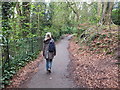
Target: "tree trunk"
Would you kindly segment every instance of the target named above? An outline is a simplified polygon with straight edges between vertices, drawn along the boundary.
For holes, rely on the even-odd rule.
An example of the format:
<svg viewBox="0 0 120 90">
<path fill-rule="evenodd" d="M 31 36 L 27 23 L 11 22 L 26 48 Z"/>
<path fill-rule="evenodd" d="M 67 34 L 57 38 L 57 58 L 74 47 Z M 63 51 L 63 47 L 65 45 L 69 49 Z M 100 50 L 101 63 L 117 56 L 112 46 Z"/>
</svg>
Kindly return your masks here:
<svg viewBox="0 0 120 90">
<path fill-rule="evenodd" d="M 98 13 L 98 17 L 102 16 L 101 15 L 102 7 L 102 3 L 100 2 L 98 2 L 97 13 Z"/>
<path fill-rule="evenodd" d="M 79 21 L 79 13 L 78 13 L 78 10 L 74 8 L 78 8 L 76 7 L 76 4 L 75 7 L 72 7 L 72 4 L 70 4 L 70 2 L 68 2 L 68 5 L 72 10 L 74 14 L 76 15 L 76 20 L 78 22 Z M 75 3 L 74 4 L 75 4 Z"/>
<path fill-rule="evenodd" d="M 112 23 L 111 14 L 112 9 L 114 4 L 114 2 L 103 2 L 102 5 L 102 9 L 103 7 L 102 12 L 102 16 L 100 22 L 102 25 L 108 25 Z"/>
<path fill-rule="evenodd" d="M 24 19 L 22 21 L 22 25 L 23 33 L 23 37 L 26 37 L 28 34 L 30 29 L 30 25 L 25 24 L 28 23 L 30 23 L 30 7 L 29 2 L 23 2 L 22 7 L 22 16 L 24 16 Z M 25 31 L 24 32 L 24 30 L 25 30 Z"/>
<path fill-rule="evenodd" d="M 9 46 L 8 42 L 9 38 L 9 32 L 7 32 L 11 29 L 9 23 L 9 19 L 7 18 L 10 18 L 11 14 L 12 13 L 9 13 L 11 7 L 11 3 L 9 2 L 2 2 L 2 30 L 3 32 L 2 33 L 7 42 L 7 43 L 3 41 L 2 42 L 5 46 L 3 48 L 2 56 L 3 55 L 4 56 L 4 60 L 2 61 L 7 61 L 7 62 L 9 66 Z M 5 30 L 5 34 L 4 32 Z M 6 44 L 7 45 L 5 45 L 5 44 Z"/>
<path fill-rule="evenodd" d="M 22 16 L 22 12 L 20 8 L 20 2 L 17 2 L 16 5 L 17 17 L 18 28 L 21 32 L 22 26 L 22 19 L 20 17 Z M 21 35 L 20 34 L 20 36 L 21 36 Z"/>
</svg>

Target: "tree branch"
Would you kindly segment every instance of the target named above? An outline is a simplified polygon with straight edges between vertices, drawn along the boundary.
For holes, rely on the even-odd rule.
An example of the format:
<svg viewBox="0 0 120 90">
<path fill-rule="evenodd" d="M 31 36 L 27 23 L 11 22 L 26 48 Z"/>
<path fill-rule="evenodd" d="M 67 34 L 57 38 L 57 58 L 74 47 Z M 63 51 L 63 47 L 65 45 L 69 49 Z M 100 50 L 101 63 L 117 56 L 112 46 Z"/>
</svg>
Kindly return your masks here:
<svg viewBox="0 0 120 90">
<path fill-rule="evenodd" d="M 75 10 L 71 5 L 75 4 L 74 3 L 70 4 L 71 3 L 67 0 L 66 0 L 69 6 L 73 11 L 75 14 L 78 14 L 76 10 L 75 12 Z"/>
</svg>

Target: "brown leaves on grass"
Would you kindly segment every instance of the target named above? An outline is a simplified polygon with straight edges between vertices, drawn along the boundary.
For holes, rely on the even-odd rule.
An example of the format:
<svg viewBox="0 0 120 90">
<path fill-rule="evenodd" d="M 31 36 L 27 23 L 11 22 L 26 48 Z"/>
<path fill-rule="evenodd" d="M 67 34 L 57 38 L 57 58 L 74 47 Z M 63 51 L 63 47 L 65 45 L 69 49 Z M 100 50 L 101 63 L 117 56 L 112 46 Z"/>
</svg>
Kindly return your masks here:
<svg viewBox="0 0 120 90">
<path fill-rule="evenodd" d="M 85 46 L 83 47 L 82 45 L 82 47 L 76 44 L 74 40 L 70 41 L 69 48 L 70 53 L 71 61 L 69 65 L 69 68 L 70 74 L 73 78 L 78 87 L 79 87 L 83 86 L 81 87 L 97 88 L 95 87 L 102 88 L 117 88 L 119 87 L 118 82 L 118 67 L 115 63 L 118 61 L 114 59 L 112 55 L 106 55 L 105 53 L 101 53 L 97 54 L 98 53 L 93 53 L 93 51 L 89 51 L 89 47 Z M 83 49 L 78 49 L 81 48 Z"/>
</svg>

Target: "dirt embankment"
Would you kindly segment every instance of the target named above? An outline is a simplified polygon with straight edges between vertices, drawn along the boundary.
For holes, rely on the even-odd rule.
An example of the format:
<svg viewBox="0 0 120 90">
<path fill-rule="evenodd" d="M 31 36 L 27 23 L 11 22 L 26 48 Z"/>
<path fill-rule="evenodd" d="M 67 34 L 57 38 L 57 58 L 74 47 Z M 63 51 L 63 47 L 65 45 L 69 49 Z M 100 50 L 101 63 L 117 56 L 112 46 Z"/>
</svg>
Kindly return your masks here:
<svg viewBox="0 0 120 90">
<path fill-rule="evenodd" d="M 77 86 L 78 87 L 95 88 L 119 88 L 119 82 L 118 78 L 119 78 L 118 74 L 119 74 L 118 72 L 119 68 L 118 70 L 118 66 L 119 65 L 115 64 L 118 60 L 115 59 L 112 55 L 104 53 L 93 53 L 93 51 L 91 51 L 90 52 L 89 47 L 85 46 L 81 46 L 77 44 L 74 36 L 73 39 L 70 41 L 69 46 L 70 57 L 71 59 L 68 70 L 70 71 L 70 75 L 73 79 L 75 82 Z"/>
</svg>

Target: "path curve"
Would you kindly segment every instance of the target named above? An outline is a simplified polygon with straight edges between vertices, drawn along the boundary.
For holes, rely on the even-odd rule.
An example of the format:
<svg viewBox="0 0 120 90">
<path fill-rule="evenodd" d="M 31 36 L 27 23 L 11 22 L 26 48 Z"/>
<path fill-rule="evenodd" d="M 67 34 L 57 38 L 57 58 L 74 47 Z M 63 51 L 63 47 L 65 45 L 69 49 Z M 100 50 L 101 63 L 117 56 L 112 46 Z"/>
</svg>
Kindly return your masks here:
<svg viewBox="0 0 120 90">
<path fill-rule="evenodd" d="M 68 65 L 70 60 L 69 55 L 69 53 L 67 49 L 68 47 L 69 40 L 71 37 L 71 35 L 67 36 L 69 37 L 66 37 L 59 42 L 56 46 L 56 53 L 57 51 L 55 58 L 54 57 L 53 62 L 52 73 L 50 75 L 46 73 L 45 64 L 45 60 L 42 60 L 44 61 L 40 63 L 38 72 L 34 75 L 33 75 L 31 79 L 24 83 L 25 84 L 20 87 L 23 88 L 73 88 L 73 86 L 74 86 L 72 81 L 70 80 L 68 76 L 69 74 L 67 70 L 67 65 Z"/>
</svg>

